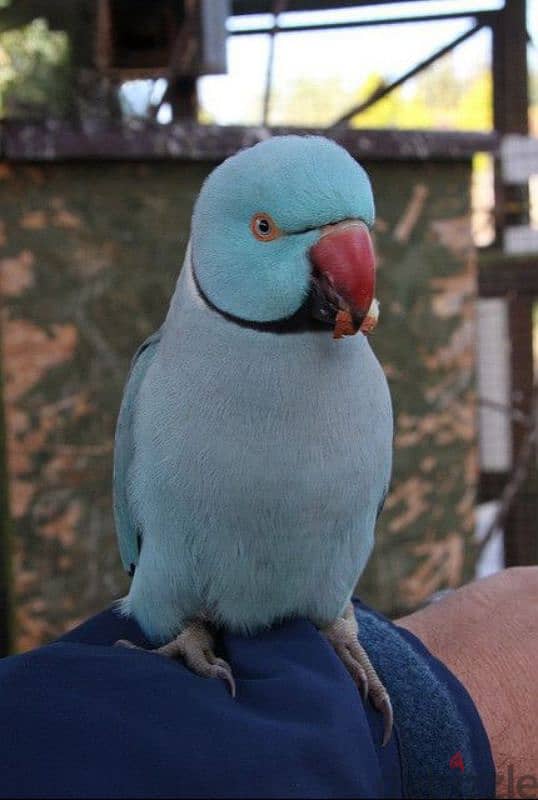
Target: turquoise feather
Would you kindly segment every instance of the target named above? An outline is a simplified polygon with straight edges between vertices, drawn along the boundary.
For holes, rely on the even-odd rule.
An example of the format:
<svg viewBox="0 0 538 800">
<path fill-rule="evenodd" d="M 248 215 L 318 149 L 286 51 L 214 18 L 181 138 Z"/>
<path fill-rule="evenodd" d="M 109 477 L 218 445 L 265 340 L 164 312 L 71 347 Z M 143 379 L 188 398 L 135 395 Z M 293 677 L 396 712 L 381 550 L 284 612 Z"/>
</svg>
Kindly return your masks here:
<svg viewBox="0 0 538 800">
<path fill-rule="evenodd" d="M 124 613 L 133 615 L 155 644 L 171 640 L 193 616 L 203 615 L 233 631 L 252 632 L 288 616 L 301 615 L 322 626 L 334 620 L 346 605 L 371 552 L 377 515 L 390 481 L 393 424 L 390 397 L 384 374 L 366 338 L 361 334 L 335 342 L 327 329 L 284 334 L 242 326 L 203 301 L 193 280 L 193 267 L 204 292 L 216 307 L 246 319 L 271 320 L 293 313 L 304 299 L 307 252 L 323 224 L 354 216 L 373 224 L 373 201 L 365 172 L 339 147 L 320 138 L 276 137 L 228 160 L 207 179 L 193 215 L 192 239 L 162 331 L 141 348 L 130 373 L 119 418 L 115 462 L 115 506 L 120 547 L 125 567 L 136 566 L 129 594 L 120 604 Z M 289 233 L 286 247 L 256 241 L 248 229 L 252 214 L 266 210 Z"/>
<path fill-rule="evenodd" d="M 249 320 L 264 321 L 283 318 L 292 314 L 301 306 L 309 289 L 311 269 L 307 250 L 318 239 L 320 226 L 350 218 L 362 219 L 371 227 L 374 219 L 373 195 L 367 175 L 348 153 L 333 142 L 319 137 L 285 136 L 265 141 L 228 159 L 208 176 L 195 207 L 192 226 L 192 245 L 197 277 L 205 295 L 222 310 Z M 282 231 L 293 234 L 268 243 L 257 241 L 251 234 L 249 224 L 252 214 L 267 212 Z"/>
<path fill-rule="evenodd" d="M 161 334 L 160 330 L 150 336 L 138 349 L 133 359 L 122 401 L 116 429 L 116 436 L 114 454 L 114 506 L 115 522 L 121 558 L 125 570 L 132 575 L 137 565 L 141 542 L 141 532 L 136 530 L 136 524 L 131 515 L 127 479 L 128 469 L 134 455 L 133 408 L 137 400 L 138 391 L 149 364 L 154 356 Z"/>
</svg>

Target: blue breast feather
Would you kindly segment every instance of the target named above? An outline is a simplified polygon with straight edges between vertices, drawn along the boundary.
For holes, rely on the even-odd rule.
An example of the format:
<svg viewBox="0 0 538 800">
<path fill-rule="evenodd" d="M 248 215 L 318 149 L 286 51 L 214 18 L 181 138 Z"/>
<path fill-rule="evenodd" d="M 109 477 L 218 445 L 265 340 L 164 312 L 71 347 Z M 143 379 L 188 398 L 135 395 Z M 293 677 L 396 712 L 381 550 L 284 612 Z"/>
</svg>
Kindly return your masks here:
<svg viewBox="0 0 538 800">
<path fill-rule="evenodd" d="M 346 605 L 372 549 L 376 516 L 390 480 L 393 425 L 391 403 L 385 376 L 363 334 L 335 342 L 326 331 L 281 335 L 237 326 L 203 304 L 193 284 L 189 251 L 161 334 L 148 341 L 133 367 L 119 417 L 115 480 L 116 513 L 122 556 L 126 568 L 137 565 L 130 591 L 121 606 L 124 613 L 134 615 L 147 636 L 157 644 L 177 635 L 187 620 L 200 613 L 236 632 L 252 632 L 289 616 L 305 616 L 320 626 L 333 620 Z"/>
</svg>

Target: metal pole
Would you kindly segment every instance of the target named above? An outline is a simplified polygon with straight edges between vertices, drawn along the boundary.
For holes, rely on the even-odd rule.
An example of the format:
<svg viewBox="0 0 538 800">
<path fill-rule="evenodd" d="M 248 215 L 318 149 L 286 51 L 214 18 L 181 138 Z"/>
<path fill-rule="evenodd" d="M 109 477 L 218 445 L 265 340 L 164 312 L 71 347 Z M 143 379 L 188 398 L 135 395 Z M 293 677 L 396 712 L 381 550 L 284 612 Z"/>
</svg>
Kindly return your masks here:
<svg viewBox="0 0 538 800">
<path fill-rule="evenodd" d="M 270 33 L 270 46 L 267 65 L 265 88 L 263 105 L 262 122 L 263 126 L 267 127 L 270 109 L 270 105 L 273 76 L 274 52 L 276 35 L 279 31 L 278 16 L 286 9 L 286 0 L 275 0 L 273 7 L 273 13 L 274 23 Z"/>
<path fill-rule="evenodd" d="M 353 107 L 328 127 L 329 131 L 334 129 L 342 125 L 358 114 L 360 114 L 411 78 L 428 67 L 440 58 L 451 51 L 460 44 L 482 29 L 485 23 L 479 22 L 478 23 L 445 46 L 420 63 L 391 83 L 376 90 L 364 101 Z"/>
<path fill-rule="evenodd" d="M 411 17 L 385 18 L 339 22 L 331 22 L 293 25 L 279 27 L 278 34 L 314 32 L 369 27 L 414 23 L 419 23 L 458 19 L 471 19 L 487 23 L 494 17 L 497 12 L 486 12 L 475 13 L 470 11 L 441 14 L 420 15 Z M 227 35 L 232 37 L 270 34 L 274 29 L 270 26 L 261 26 L 256 28 L 228 30 Z"/>
</svg>

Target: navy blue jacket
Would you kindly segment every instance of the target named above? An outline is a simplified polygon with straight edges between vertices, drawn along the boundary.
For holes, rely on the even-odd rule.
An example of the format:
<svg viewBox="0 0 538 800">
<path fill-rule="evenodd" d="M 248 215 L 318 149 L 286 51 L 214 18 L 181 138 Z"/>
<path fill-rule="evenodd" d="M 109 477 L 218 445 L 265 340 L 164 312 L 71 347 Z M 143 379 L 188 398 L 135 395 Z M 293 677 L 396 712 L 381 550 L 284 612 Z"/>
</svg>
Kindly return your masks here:
<svg viewBox="0 0 538 800">
<path fill-rule="evenodd" d="M 362 640 L 392 696 L 396 722 L 394 735 L 386 748 L 381 748 L 382 718 L 362 699 L 342 664 L 319 632 L 305 620 L 294 620 L 251 638 L 225 634 L 221 645 L 237 680 L 238 692 L 235 701 L 222 681 L 199 678 L 178 662 L 139 651 L 111 646 L 119 637 L 146 644 L 135 622 L 119 618 L 110 608 L 50 645 L 0 661 L 0 797 L 132 798 L 137 797 L 239 798 L 478 797 L 494 795 L 494 771 L 487 737 L 470 697 L 453 676 L 412 636 L 365 607 L 357 605 Z"/>
</svg>

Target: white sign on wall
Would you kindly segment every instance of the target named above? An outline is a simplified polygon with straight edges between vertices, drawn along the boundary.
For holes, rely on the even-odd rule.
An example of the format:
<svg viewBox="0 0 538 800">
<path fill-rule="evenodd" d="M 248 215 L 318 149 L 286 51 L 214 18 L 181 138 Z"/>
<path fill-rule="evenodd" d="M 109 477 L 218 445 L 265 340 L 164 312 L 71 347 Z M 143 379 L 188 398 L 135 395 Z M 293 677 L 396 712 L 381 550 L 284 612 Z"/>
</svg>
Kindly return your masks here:
<svg viewBox="0 0 538 800">
<path fill-rule="evenodd" d="M 511 419 L 507 411 L 510 406 L 511 380 L 510 373 L 510 347 L 507 300 L 501 298 L 478 299 L 477 309 L 478 343 L 477 376 L 479 398 L 487 402 L 479 406 L 479 422 L 480 430 L 479 445 L 481 470 L 488 472 L 505 472 L 510 470 L 512 465 L 512 450 Z"/>
</svg>

